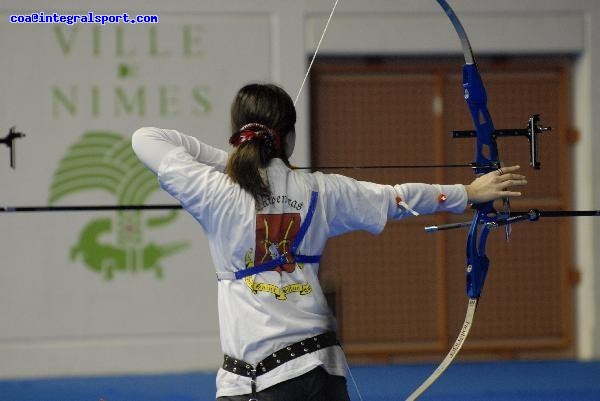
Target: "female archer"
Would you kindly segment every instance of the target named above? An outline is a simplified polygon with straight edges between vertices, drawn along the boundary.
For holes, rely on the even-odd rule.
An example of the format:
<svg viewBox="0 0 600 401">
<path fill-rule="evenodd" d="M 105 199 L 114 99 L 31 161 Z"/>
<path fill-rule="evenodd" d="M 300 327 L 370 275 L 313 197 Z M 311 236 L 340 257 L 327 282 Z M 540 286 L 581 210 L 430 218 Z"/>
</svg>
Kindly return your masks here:
<svg viewBox="0 0 600 401">
<path fill-rule="evenodd" d="M 479 177 L 467 185 L 434 185 L 414 183 L 390 186 L 358 181 L 341 175 L 301 172 L 293 169 L 288 162 L 294 148 L 296 113 L 292 100 L 284 90 L 272 84 L 250 84 L 240 89 L 231 105 L 231 155 L 175 130 L 142 127 L 133 134 L 132 146 L 141 161 L 157 175 L 162 188 L 174 197 L 199 222 L 206 234 L 217 276 L 220 335 L 224 361 L 217 375 L 217 400 L 222 401 L 349 401 L 345 377 L 347 363 L 336 336 L 336 322 L 327 304 L 318 280 L 319 259 L 329 238 L 355 230 L 364 230 L 376 234 L 382 231 L 387 221 L 414 215 L 441 212 L 462 213 L 469 203 L 481 203 L 504 197 L 521 196 L 508 188 L 526 184 L 525 177 L 516 173 L 518 166 L 506 167 Z"/>
</svg>

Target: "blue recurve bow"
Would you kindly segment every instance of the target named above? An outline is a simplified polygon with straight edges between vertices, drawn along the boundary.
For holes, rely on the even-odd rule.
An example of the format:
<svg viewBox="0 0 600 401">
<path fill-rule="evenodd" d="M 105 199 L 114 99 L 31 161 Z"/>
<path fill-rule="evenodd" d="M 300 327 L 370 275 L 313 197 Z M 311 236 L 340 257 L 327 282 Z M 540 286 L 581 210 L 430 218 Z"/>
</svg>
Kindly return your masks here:
<svg viewBox="0 0 600 401">
<path fill-rule="evenodd" d="M 436 0 L 446 13 L 455 29 L 461 42 L 465 63 L 463 67 L 463 84 L 464 96 L 475 127 L 475 131 L 454 131 L 454 137 L 476 136 L 476 158 L 472 165 L 476 175 L 484 174 L 501 168 L 496 139 L 498 133 L 495 128 L 487 106 L 487 94 L 477 66 L 469 40 L 463 26 L 451 7 L 445 0 Z M 490 228 L 497 226 L 498 219 L 505 220 L 508 212 L 497 213 L 492 201 L 474 205 L 475 212 L 469 228 L 466 247 L 466 289 L 469 300 L 465 319 L 458 336 L 446 357 L 430 376 L 406 399 L 414 400 L 422 394 L 444 371 L 451 363 L 463 345 L 469 333 L 487 273 L 490 261 L 486 255 L 486 244 Z M 523 134 L 529 138 L 531 146 L 531 164 L 538 169 L 536 136 L 542 129 L 537 126 L 538 118 L 531 120 L 529 129 Z"/>
</svg>

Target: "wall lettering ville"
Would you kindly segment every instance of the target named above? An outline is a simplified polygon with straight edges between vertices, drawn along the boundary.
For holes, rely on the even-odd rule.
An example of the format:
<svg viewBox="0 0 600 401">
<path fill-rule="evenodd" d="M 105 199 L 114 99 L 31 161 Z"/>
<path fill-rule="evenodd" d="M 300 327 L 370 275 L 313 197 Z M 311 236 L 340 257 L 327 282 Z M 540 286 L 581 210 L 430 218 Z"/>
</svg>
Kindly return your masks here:
<svg viewBox="0 0 600 401">
<path fill-rule="evenodd" d="M 52 116 L 56 119 L 84 116 L 92 118 L 109 117 L 113 118 L 154 116 L 159 117 L 199 117 L 209 114 L 212 109 L 209 85 L 190 82 L 184 84 L 172 79 L 172 74 L 178 74 L 188 63 L 192 72 L 189 76 L 200 75 L 198 64 L 206 57 L 205 30 L 201 24 L 186 24 L 168 28 L 168 32 L 161 31 L 161 26 L 155 25 L 129 27 L 120 25 L 110 26 L 92 26 L 79 24 L 71 26 L 56 25 L 52 30 L 57 53 L 64 57 L 66 65 L 74 60 L 81 59 L 83 64 L 98 61 L 114 63 L 108 77 L 101 77 L 102 83 L 94 82 L 95 75 L 92 70 L 84 83 L 75 82 L 67 84 L 51 85 L 50 93 Z M 165 63 L 171 62 L 173 69 L 165 69 Z"/>
</svg>

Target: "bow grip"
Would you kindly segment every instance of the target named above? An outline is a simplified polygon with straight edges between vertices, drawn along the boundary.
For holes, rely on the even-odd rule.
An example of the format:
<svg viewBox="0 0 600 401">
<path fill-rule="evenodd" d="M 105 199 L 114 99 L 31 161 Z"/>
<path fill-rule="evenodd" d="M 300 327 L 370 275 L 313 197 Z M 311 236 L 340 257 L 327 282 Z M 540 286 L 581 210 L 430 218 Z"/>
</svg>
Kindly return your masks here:
<svg viewBox="0 0 600 401">
<path fill-rule="evenodd" d="M 486 202 L 488 203 L 479 204 L 475 206 L 477 210 L 470 227 L 467 239 L 466 252 L 467 265 L 466 272 L 466 287 L 468 298 L 479 298 L 485 281 L 489 266 L 489 259 L 486 255 L 486 247 L 487 239 L 490 229 L 487 222 L 492 221 L 497 213 L 493 207 L 493 202 Z"/>
</svg>

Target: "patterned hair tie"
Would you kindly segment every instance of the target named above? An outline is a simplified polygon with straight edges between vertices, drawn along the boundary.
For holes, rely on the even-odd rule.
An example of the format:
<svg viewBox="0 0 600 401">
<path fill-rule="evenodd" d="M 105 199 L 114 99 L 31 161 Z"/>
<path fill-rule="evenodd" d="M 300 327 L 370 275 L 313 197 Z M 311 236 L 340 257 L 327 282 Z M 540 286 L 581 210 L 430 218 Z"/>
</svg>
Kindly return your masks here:
<svg viewBox="0 0 600 401">
<path fill-rule="evenodd" d="M 262 124 L 256 123 L 250 123 L 245 125 L 238 131 L 231 136 L 229 142 L 235 147 L 236 147 L 243 143 L 257 139 L 263 139 L 270 143 L 277 151 L 281 151 L 281 143 L 279 135 L 272 129 Z"/>
</svg>

